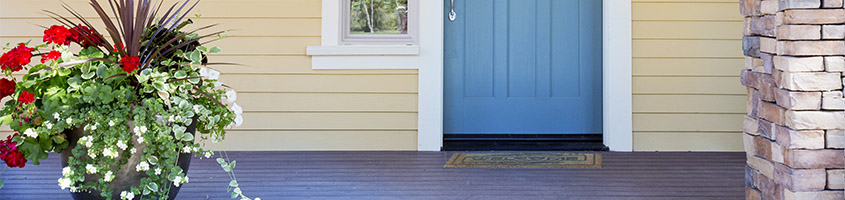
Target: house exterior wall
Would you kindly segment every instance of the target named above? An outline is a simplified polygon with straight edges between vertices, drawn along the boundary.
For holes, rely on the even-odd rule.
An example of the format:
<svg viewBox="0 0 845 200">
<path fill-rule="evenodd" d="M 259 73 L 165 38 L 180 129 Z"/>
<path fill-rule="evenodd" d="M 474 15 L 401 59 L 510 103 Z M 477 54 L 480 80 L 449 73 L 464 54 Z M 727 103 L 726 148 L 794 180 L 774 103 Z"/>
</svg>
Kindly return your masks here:
<svg viewBox="0 0 845 200">
<path fill-rule="evenodd" d="M 737 11 L 739 7 L 738 0 L 633 0 L 632 8 L 633 80 L 633 142 L 635 151 L 742 151 L 742 121 L 745 110 L 745 88 L 737 84 L 739 80 L 738 72 L 743 69 L 744 61 L 741 46 L 743 19 Z"/>
<path fill-rule="evenodd" d="M 219 67 L 223 74 L 221 80 L 240 92 L 239 102 L 246 109 L 244 126 L 230 131 L 226 141 L 214 148 L 233 150 L 417 150 L 418 70 L 311 70 L 311 57 L 305 55 L 306 46 L 320 45 L 321 0 L 203 0 L 195 10 L 202 14 L 199 24 L 222 23 L 219 29 L 236 29 L 230 37 L 215 44 L 224 50 L 223 54 L 211 57 L 216 61 L 243 63 L 249 67 Z M 742 150 L 741 136 L 745 97 L 745 89 L 737 84 L 744 61 L 740 48 L 742 33 L 742 17 L 736 12 L 739 8 L 738 0 L 633 0 L 633 93 L 634 151 L 731 151 Z M 29 40 L 39 43 L 42 29 L 34 25 L 54 25 L 53 20 L 38 13 L 43 9 L 64 13 L 58 0 L 0 0 L 0 44 Z M 86 16 L 95 17 L 85 0 L 64 0 Z M 6 127 L 0 134 L 9 134 Z"/>
<path fill-rule="evenodd" d="M 197 23 L 202 24 L 222 23 L 216 29 L 237 29 L 230 33 L 231 37 L 212 44 L 222 48 L 224 53 L 210 57 L 216 62 L 232 62 L 244 64 L 249 66 L 237 66 L 217 67 L 222 72 L 221 81 L 239 91 L 238 103 L 245 108 L 245 121 L 242 127 L 230 130 L 224 143 L 212 146 L 217 149 L 238 150 L 417 150 L 417 70 L 311 70 L 311 58 L 305 55 L 306 45 L 320 45 L 321 0 L 202 0 L 195 10 L 202 15 Z M 0 44 L 30 40 L 40 43 L 43 29 L 33 24 L 49 26 L 57 23 L 53 20 L 39 13 L 44 9 L 66 14 L 58 0 L 0 0 Z M 86 0 L 64 0 L 86 17 L 96 17 Z M 9 134 L 7 127 L 2 135 Z"/>
</svg>

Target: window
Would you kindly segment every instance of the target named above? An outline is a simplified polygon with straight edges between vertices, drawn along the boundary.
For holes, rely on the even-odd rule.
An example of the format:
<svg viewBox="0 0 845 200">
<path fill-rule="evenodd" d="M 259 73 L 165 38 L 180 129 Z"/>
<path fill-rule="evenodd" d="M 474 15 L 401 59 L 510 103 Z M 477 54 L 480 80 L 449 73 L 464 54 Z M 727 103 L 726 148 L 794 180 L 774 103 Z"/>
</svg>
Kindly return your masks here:
<svg viewBox="0 0 845 200">
<path fill-rule="evenodd" d="M 375 44 L 414 45 L 417 43 L 417 7 L 416 0 L 343 0 L 344 4 L 341 8 L 341 32 L 339 40 L 341 45 L 362 44 Z"/>
</svg>

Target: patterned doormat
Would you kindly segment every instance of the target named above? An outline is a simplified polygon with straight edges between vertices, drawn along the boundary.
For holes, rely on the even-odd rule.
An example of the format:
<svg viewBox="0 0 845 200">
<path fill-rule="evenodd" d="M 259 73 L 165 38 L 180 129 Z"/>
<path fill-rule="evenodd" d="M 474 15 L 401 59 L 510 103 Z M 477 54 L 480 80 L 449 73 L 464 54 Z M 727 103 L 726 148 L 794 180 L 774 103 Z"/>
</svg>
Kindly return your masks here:
<svg viewBox="0 0 845 200">
<path fill-rule="evenodd" d="M 451 158 L 444 166 L 444 168 L 463 168 L 467 167 L 490 168 L 601 168 L 602 160 L 601 154 L 593 153 L 456 153 Z"/>
</svg>

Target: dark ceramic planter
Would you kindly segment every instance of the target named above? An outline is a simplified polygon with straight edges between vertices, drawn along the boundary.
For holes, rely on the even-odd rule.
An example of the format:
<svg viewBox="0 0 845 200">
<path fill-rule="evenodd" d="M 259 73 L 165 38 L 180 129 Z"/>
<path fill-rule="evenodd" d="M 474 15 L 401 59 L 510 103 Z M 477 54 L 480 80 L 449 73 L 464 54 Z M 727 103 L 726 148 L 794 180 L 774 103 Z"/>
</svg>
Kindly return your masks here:
<svg viewBox="0 0 845 200">
<path fill-rule="evenodd" d="M 147 144 L 138 144 L 136 140 L 133 136 L 133 142 L 137 150 L 135 154 L 131 154 L 126 164 L 119 167 L 119 170 L 114 173 L 115 177 L 107 188 L 113 190 L 112 195 L 115 199 L 119 198 L 120 191 L 126 191 L 130 190 L 132 186 L 139 184 L 141 179 L 148 176 L 144 173 L 140 172 L 136 172 L 135 167 L 141 162 L 141 158 L 143 154 L 143 149 Z M 86 135 L 81 127 L 65 131 L 67 135 L 69 143 L 69 147 L 61 152 L 62 167 L 67 167 L 68 158 L 72 156 L 71 149 L 75 147 L 79 139 Z M 72 192 L 71 195 L 74 200 L 105 200 L 105 198 L 100 196 L 101 191 L 82 191 L 78 192 Z M 181 153 L 177 161 L 177 165 L 182 168 L 184 173 L 187 174 L 191 161 L 192 154 L 188 153 Z M 172 200 L 176 198 L 181 187 L 172 186 L 171 182 L 167 183 L 171 185 L 168 199 Z M 196 126 L 196 119 L 194 119 L 192 124 L 188 126 L 186 132 L 195 134 Z M 99 179 L 99 176 L 88 174 L 82 184 Z M 129 122 L 130 130 L 134 127 L 134 123 Z M 136 195 L 135 199 L 139 199 L 141 195 Z M 122 157 L 128 154 L 121 154 Z"/>
</svg>

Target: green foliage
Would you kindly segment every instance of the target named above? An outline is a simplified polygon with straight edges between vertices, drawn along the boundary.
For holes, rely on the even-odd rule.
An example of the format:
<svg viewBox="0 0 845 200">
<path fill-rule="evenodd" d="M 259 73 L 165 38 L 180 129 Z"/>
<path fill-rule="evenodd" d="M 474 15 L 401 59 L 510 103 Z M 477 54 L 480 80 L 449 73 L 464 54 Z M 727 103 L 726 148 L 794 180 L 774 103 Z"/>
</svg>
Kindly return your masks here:
<svg viewBox="0 0 845 200">
<path fill-rule="evenodd" d="M 402 23 L 403 19 L 407 20 L 403 11 L 407 11 L 408 5 L 408 0 L 352 0 L 351 4 L 350 23 L 351 32 L 356 33 L 394 34 L 399 33 L 403 30 L 407 30 L 407 22 Z"/>
</svg>

